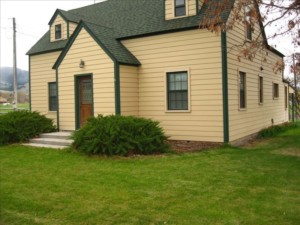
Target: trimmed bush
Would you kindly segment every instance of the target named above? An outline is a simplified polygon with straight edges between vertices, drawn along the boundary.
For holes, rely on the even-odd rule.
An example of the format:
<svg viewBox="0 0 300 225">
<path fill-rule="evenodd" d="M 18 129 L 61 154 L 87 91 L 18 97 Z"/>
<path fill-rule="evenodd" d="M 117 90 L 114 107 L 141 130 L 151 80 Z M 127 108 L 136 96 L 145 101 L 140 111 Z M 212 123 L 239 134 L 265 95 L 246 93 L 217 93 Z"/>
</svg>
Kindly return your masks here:
<svg viewBox="0 0 300 225">
<path fill-rule="evenodd" d="M 165 142 L 167 138 L 164 133 L 158 122 L 153 121 L 149 119 L 139 118 L 131 116 L 104 116 L 100 115 L 97 117 L 91 117 L 83 127 L 79 130 L 74 132 L 72 137 L 74 141 L 73 147 L 78 150 L 90 154 L 117 155 L 144 154 L 148 154 L 159 153 L 167 151 L 170 147 Z"/>
<path fill-rule="evenodd" d="M 284 124 L 272 126 L 264 129 L 259 132 L 258 135 L 259 138 L 264 138 L 277 136 L 279 134 L 289 129 L 292 129 L 297 127 L 297 124 L 295 123 L 284 123 Z"/>
<path fill-rule="evenodd" d="M 32 138 L 42 133 L 55 131 L 57 129 L 53 125 L 53 121 L 40 114 L 37 112 L 31 112 L 24 110 L 18 111 L 12 111 L 0 116 L 0 145 L 10 143 L 14 143 L 27 141 Z"/>
</svg>

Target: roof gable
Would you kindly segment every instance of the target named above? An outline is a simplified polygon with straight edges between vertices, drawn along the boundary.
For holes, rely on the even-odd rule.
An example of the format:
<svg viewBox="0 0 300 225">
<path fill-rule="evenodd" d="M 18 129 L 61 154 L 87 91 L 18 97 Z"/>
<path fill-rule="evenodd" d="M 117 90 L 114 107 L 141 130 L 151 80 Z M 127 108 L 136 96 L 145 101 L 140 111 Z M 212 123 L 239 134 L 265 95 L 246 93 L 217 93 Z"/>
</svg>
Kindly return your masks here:
<svg viewBox="0 0 300 225">
<path fill-rule="evenodd" d="M 82 29 L 85 29 L 94 40 L 105 52 L 113 61 L 122 64 L 134 65 L 136 66 L 141 64 L 123 45 L 112 36 L 113 31 L 107 28 L 92 24 L 81 21 L 67 43 L 64 49 L 61 53 L 54 65 L 52 69 L 57 69 L 72 46 L 79 34 Z"/>
<path fill-rule="evenodd" d="M 49 25 L 51 26 L 55 20 L 58 15 L 60 15 L 66 23 L 68 22 L 67 18 L 65 16 L 62 12 L 62 10 L 58 9 L 57 9 L 54 14 L 50 20 L 48 24 Z"/>
</svg>

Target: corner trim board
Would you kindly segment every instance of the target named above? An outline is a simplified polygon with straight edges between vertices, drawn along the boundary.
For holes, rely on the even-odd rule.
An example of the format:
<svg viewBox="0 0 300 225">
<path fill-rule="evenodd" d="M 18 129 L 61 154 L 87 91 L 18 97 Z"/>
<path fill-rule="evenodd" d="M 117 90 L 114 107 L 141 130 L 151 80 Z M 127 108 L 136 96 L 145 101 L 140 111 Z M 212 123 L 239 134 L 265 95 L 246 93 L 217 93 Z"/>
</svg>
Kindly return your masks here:
<svg viewBox="0 0 300 225">
<path fill-rule="evenodd" d="M 224 143 L 228 143 L 229 141 L 229 116 L 228 97 L 228 70 L 227 65 L 228 67 L 227 60 L 227 43 L 226 32 L 222 32 L 221 37 L 221 43 L 222 63 L 222 83 L 223 103 L 223 127 Z"/>
<path fill-rule="evenodd" d="M 120 64 L 116 61 L 114 61 L 114 72 L 115 94 L 115 113 L 116 115 L 120 115 L 121 113 L 121 106 L 120 89 Z"/>
<path fill-rule="evenodd" d="M 56 90 L 57 94 L 56 92 L 57 96 L 57 128 L 59 132 L 59 125 L 60 127 L 59 120 L 59 89 L 58 74 L 58 67 L 56 70 L 56 86 L 57 84 Z"/>
</svg>

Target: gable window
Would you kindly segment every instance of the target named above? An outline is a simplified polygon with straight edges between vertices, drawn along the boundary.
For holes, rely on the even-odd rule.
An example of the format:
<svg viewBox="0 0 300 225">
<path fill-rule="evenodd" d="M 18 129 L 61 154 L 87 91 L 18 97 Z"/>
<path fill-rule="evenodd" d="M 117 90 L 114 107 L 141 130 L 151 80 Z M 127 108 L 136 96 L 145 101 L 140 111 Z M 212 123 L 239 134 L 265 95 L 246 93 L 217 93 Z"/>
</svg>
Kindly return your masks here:
<svg viewBox="0 0 300 225">
<path fill-rule="evenodd" d="M 246 5 L 245 10 L 245 25 L 246 39 L 248 40 L 252 40 L 252 30 L 251 19 L 252 21 L 251 16 L 251 10 L 252 10 L 250 5 Z"/>
<path fill-rule="evenodd" d="M 262 104 L 263 102 L 263 77 L 259 76 L 259 103 Z"/>
<path fill-rule="evenodd" d="M 58 40 L 56 39 L 61 39 L 62 35 L 61 24 L 57 24 L 59 25 L 55 25 L 55 39 Z"/>
<path fill-rule="evenodd" d="M 48 84 L 49 94 L 49 111 L 57 111 L 57 94 L 56 87 L 57 89 L 56 82 L 52 82 Z"/>
<path fill-rule="evenodd" d="M 287 86 L 284 87 L 285 101 L 285 109 L 289 108 L 288 107 L 288 98 L 287 100 L 288 96 L 288 90 Z"/>
<path fill-rule="evenodd" d="M 273 83 L 273 98 L 275 99 L 279 98 L 279 87 L 278 83 Z"/>
<path fill-rule="evenodd" d="M 241 109 L 245 109 L 246 107 L 246 73 L 242 72 L 239 72 L 239 108 Z"/>
<path fill-rule="evenodd" d="M 252 40 L 252 27 L 250 23 L 248 22 L 246 22 L 246 39 L 248 40 Z"/>
<path fill-rule="evenodd" d="M 188 110 L 188 75 L 187 71 L 184 71 L 180 72 L 173 72 L 167 73 L 167 109 L 170 110 Z"/>
<path fill-rule="evenodd" d="M 186 15 L 186 0 L 175 0 L 175 4 L 174 2 L 175 8 L 175 17 L 184 16 Z"/>
</svg>

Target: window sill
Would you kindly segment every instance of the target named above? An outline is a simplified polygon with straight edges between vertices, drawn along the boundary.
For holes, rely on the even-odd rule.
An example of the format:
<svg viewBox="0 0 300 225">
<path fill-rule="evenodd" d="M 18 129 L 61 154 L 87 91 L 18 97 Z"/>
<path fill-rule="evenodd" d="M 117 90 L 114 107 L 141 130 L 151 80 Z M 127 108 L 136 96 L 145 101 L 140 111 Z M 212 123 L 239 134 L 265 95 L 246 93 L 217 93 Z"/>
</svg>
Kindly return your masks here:
<svg viewBox="0 0 300 225">
<path fill-rule="evenodd" d="M 48 113 L 57 113 L 57 111 L 48 111 Z"/>
<path fill-rule="evenodd" d="M 239 111 L 247 111 L 247 108 L 239 108 Z"/>
<path fill-rule="evenodd" d="M 278 97 L 273 97 L 273 100 L 278 100 L 280 98 Z"/>
<path fill-rule="evenodd" d="M 259 106 L 263 106 L 265 104 L 263 102 L 259 102 L 258 104 Z"/>
<path fill-rule="evenodd" d="M 165 110 L 165 113 L 189 113 L 192 111 L 190 110 Z"/>
</svg>

